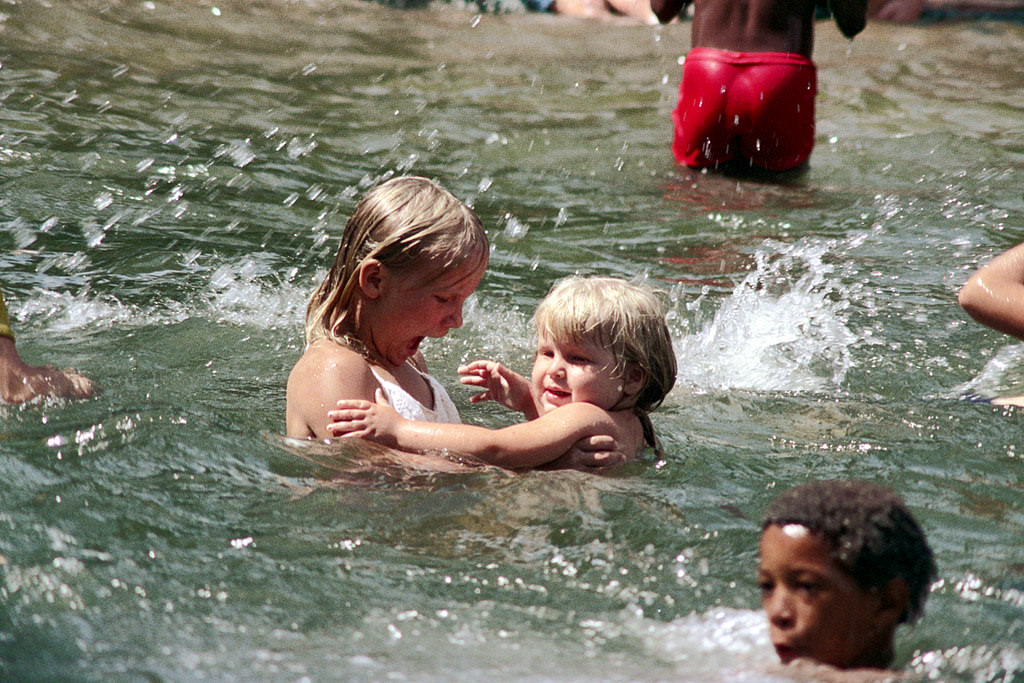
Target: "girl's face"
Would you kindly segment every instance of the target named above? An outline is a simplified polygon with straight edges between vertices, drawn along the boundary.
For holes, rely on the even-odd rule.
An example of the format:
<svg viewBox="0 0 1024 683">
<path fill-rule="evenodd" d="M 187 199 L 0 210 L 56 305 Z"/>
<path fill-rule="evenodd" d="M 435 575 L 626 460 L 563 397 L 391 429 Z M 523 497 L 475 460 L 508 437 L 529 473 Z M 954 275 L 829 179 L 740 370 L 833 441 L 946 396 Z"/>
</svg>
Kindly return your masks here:
<svg viewBox="0 0 1024 683">
<path fill-rule="evenodd" d="M 547 334 L 539 334 L 538 346 L 532 373 L 532 389 L 540 412 L 544 414 L 560 406 L 575 402 L 587 402 L 609 411 L 618 405 L 624 397 L 639 390 L 639 380 L 626 381 L 620 372 L 615 371 L 615 359 L 610 351 L 590 343 L 568 344 L 553 341 Z"/>
<path fill-rule="evenodd" d="M 464 264 L 433 278 L 429 268 L 417 268 L 399 272 L 380 265 L 378 277 L 363 288 L 367 296 L 365 312 L 359 333 L 367 347 L 397 368 L 416 354 L 422 341 L 427 337 L 442 337 L 451 329 L 460 327 L 463 323 L 462 308 L 465 301 L 478 288 L 487 264 L 472 262 Z"/>
<path fill-rule="evenodd" d="M 875 666 L 880 654 L 889 651 L 891 635 L 879 613 L 881 602 L 879 592 L 862 588 L 830 556 L 824 539 L 801 525 L 790 524 L 785 526 L 769 525 L 763 532 L 760 544 L 760 563 L 758 581 L 762 595 L 762 606 L 769 621 L 772 642 L 781 661 L 785 664 L 799 658 L 808 658 L 840 668 Z"/>
</svg>

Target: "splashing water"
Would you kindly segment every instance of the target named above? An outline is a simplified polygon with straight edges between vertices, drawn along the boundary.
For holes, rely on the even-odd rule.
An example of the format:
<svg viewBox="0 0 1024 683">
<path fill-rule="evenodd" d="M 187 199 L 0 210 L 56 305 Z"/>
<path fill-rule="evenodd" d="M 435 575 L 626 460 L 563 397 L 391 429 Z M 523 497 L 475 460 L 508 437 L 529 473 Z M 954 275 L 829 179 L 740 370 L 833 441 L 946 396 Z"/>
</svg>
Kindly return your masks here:
<svg viewBox="0 0 1024 683">
<path fill-rule="evenodd" d="M 766 241 L 755 253 L 755 269 L 747 275 L 715 312 L 712 320 L 697 333 L 681 338 L 676 345 L 680 368 L 679 384 L 700 391 L 733 390 L 815 392 L 839 388 L 851 363 L 850 348 L 858 339 L 845 322 L 844 311 L 848 305 L 844 286 L 825 258 L 839 246 L 838 242 L 807 239 L 788 245 L 772 240 Z"/>
</svg>

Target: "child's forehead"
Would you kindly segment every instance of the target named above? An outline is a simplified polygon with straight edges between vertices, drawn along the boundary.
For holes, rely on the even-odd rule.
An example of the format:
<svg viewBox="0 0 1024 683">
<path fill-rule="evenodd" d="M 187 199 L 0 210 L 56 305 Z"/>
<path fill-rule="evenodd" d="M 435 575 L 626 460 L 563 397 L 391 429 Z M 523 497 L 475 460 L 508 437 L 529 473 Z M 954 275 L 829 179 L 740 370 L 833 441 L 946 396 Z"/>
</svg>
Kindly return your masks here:
<svg viewBox="0 0 1024 683">
<path fill-rule="evenodd" d="M 579 334 L 566 330 L 552 330 L 547 328 L 538 330 L 537 336 L 539 344 L 559 347 L 576 348 L 602 348 L 595 335 L 588 335 L 584 333 Z"/>
<path fill-rule="evenodd" d="M 441 267 L 429 260 L 424 259 L 411 265 L 403 275 L 414 281 L 419 281 L 424 285 L 430 284 L 440 288 L 452 288 L 457 287 L 464 283 L 479 279 L 486 270 L 487 263 L 469 259 L 447 268 Z"/>
<path fill-rule="evenodd" d="M 768 525 L 762 534 L 761 541 L 761 552 L 762 558 L 768 555 L 780 557 L 789 563 L 834 565 L 835 561 L 832 555 L 830 545 L 824 536 L 801 524 L 786 523 Z"/>
</svg>

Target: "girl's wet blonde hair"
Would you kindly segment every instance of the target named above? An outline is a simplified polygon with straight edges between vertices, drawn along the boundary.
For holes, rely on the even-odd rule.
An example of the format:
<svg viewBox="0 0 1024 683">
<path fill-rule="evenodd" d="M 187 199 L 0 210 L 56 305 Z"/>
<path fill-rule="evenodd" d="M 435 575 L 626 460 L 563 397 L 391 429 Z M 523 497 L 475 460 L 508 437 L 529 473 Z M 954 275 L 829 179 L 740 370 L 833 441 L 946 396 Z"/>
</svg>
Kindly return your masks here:
<svg viewBox="0 0 1024 683">
<path fill-rule="evenodd" d="M 572 276 L 558 281 L 539 305 L 534 316 L 535 331 L 557 342 L 578 344 L 589 343 L 608 350 L 615 360 L 614 372 L 625 373 L 629 365 L 636 365 L 644 372 L 644 381 L 632 407 L 643 425 L 645 440 L 660 453 L 648 415 L 660 405 L 676 382 L 677 362 L 666 320 L 666 308 L 657 294 L 644 286 L 613 277 L 586 277 Z"/>
<path fill-rule="evenodd" d="M 422 177 L 404 176 L 391 179 L 370 190 L 356 206 L 345 227 L 332 267 L 312 295 L 307 307 L 305 333 L 307 345 L 323 337 L 347 346 L 362 347 L 353 335 L 353 315 L 356 308 L 359 270 L 368 259 L 375 259 L 394 271 L 426 267 L 425 277 L 429 279 L 468 263 L 486 267 L 489 255 L 489 243 L 479 218 L 470 208 L 434 181 Z"/>
</svg>

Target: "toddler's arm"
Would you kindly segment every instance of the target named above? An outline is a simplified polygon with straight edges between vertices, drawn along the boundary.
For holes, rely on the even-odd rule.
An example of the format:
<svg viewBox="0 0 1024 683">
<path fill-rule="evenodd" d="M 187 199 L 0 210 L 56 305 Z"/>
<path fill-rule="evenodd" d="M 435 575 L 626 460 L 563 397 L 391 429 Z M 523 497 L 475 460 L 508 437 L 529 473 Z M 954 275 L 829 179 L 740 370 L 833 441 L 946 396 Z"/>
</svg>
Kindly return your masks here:
<svg viewBox="0 0 1024 683">
<path fill-rule="evenodd" d="M 624 464 L 632 459 L 631 455 L 620 450 L 619 446 L 611 436 L 605 435 L 600 435 L 581 439 L 568 452 L 545 465 L 543 469 L 555 469 L 600 470 Z"/>
<path fill-rule="evenodd" d="M 471 397 L 470 401 L 474 403 L 489 400 L 497 402 L 512 410 L 524 413 L 527 419 L 536 419 L 538 412 L 532 394 L 529 380 L 497 362 L 484 360 L 477 360 L 458 368 L 461 384 L 483 388 L 483 391 Z"/>
<path fill-rule="evenodd" d="M 357 399 L 344 399 L 337 401 L 336 409 L 328 412 L 327 431 L 333 437 L 346 437 L 364 438 L 394 448 L 402 448 L 396 435 L 403 422 L 413 422 L 403 417 L 388 404 L 382 390 L 378 389 L 376 393 L 376 403 Z"/>
<path fill-rule="evenodd" d="M 359 400 L 342 400 L 337 403 L 337 409 L 329 412 L 328 431 L 335 436 L 364 438 L 395 448 L 413 451 L 434 451 L 447 449 L 475 456 L 490 464 L 513 469 L 535 468 L 554 461 L 571 450 L 574 444 L 585 438 L 614 433 L 614 426 L 606 411 L 588 403 L 575 403 L 563 406 L 535 420 L 498 429 L 490 429 L 473 425 L 437 423 L 406 420 L 387 405 Z"/>
<path fill-rule="evenodd" d="M 1002 332 L 1024 339 L 1024 242 L 998 256 L 973 274 L 958 293 L 958 302 L 970 316 L 979 322 Z"/>
</svg>

